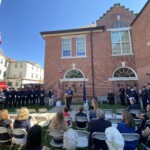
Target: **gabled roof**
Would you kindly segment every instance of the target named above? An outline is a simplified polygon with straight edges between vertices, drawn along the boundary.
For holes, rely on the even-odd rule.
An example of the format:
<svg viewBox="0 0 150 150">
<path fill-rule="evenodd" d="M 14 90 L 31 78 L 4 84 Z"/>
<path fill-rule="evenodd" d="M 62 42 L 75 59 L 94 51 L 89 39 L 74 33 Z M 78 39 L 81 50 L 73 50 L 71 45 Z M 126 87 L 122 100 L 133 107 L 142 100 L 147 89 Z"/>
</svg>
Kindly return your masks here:
<svg viewBox="0 0 150 150">
<path fill-rule="evenodd" d="M 147 6 L 150 2 L 150 0 L 147 1 L 147 2 L 138 14 L 131 24 L 131 27 L 134 23 L 139 17 Z"/>
</svg>

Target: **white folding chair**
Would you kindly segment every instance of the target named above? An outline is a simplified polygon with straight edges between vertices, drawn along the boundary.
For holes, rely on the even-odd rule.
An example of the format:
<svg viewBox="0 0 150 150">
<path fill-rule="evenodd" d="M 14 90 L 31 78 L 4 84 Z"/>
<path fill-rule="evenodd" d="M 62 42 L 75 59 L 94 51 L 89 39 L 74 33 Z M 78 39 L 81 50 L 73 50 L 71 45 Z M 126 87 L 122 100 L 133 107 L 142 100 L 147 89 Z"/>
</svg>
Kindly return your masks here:
<svg viewBox="0 0 150 150">
<path fill-rule="evenodd" d="M 35 116 L 36 123 L 42 127 L 48 126 L 50 122 L 49 121 L 46 117 L 42 116 Z"/>
<path fill-rule="evenodd" d="M 144 130 L 147 126 L 150 126 L 150 119 L 148 119 L 145 124 L 144 126 Z"/>
<path fill-rule="evenodd" d="M 25 129 L 17 128 L 15 129 L 11 129 L 11 133 L 13 136 L 13 144 L 16 144 L 16 146 L 19 145 L 20 147 L 24 145 L 26 143 L 27 133 Z M 17 138 L 14 136 L 23 136 L 23 138 Z"/>
<path fill-rule="evenodd" d="M 111 109 L 103 109 L 105 115 L 105 119 L 113 118 L 113 110 Z"/>
<path fill-rule="evenodd" d="M 117 124 L 121 122 L 123 120 L 119 118 L 109 118 L 111 119 L 107 119 L 112 123 L 112 126 L 117 127 Z"/>
<path fill-rule="evenodd" d="M 77 129 L 82 130 L 89 128 L 88 127 L 88 118 L 86 117 L 75 117 L 76 127 Z M 85 124 L 85 127 L 78 126 L 80 125 L 78 124 L 83 124 L 81 125 Z"/>
<path fill-rule="evenodd" d="M 94 150 L 94 139 L 100 140 L 101 141 L 105 141 L 106 139 L 106 134 L 103 132 L 95 132 L 93 133 L 92 134 L 92 147 Z"/>
<path fill-rule="evenodd" d="M 126 109 L 116 109 L 115 112 L 115 118 L 122 118 L 122 112 Z"/>
<path fill-rule="evenodd" d="M 136 128 L 139 128 L 140 127 L 142 123 L 142 119 L 134 119 L 135 124 Z"/>
<path fill-rule="evenodd" d="M 3 143 L 4 144 L 8 142 L 10 142 L 9 149 L 10 150 L 12 146 L 12 138 L 8 129 L 4 127 L 0 127 L 0 135 L 4 134 L 8 134 L 8 139 L 3 139 L 1 135 L 0 138 L 0 147 Z"/>
<path fill-rule="evenodd" d="M 59 149 L 63 148 L 63 143 L 55 143 L 53 138 L 57 139 L 61 139 L 62 138 L 63 140 L 64 131 L 58 130 L 49 130 L 49 134 L 52 138 L 51 142 L 50 140 L 50 144 L 53 150 L 54 149 L 57 148 L 55 149 Z"/>
<path fill-rule="evenodd" d="M 88 149 L 89 144 L 88 140 L 89 142 L 89 133 L 87 131 L 75 130 L 77 132 L 78 136 L 78 141 L 77 148 L 87 148 Z"/>
<path fill-rule="evenodd" d="M 69 121 L 70 123 L 71 124 L 67 127 L 71 128 L 72 126 L 72 117 L 68 116 L 65 116 L 64 118 L 66 123 L 68 124 Z"/>
<path fill-rule="evenodd" d="M 136 133 L 121 133 L 124 139 L 124 141 L 128 142 L 133 141 L 137 141 L 137 145 L 138 147 L 138 143 L 140 136 L 140 135 Z"/>
</svg>

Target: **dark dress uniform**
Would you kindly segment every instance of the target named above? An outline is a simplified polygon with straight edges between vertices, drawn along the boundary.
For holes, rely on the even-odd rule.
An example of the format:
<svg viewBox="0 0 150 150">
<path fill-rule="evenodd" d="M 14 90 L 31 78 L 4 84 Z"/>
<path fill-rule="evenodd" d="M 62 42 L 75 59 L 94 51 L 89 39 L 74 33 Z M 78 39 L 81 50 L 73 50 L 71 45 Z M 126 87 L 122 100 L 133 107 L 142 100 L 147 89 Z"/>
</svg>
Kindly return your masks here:
<svg viewBox="0 0 150 150">
<path fill-rule="evenodd" d="M 35 103 L 37 103 L 38 105 L 39 95 L 39 90 L 37 89 L 34 90 L 35 96 Z"/>
<path fill-rule="evenodd" d="M 44 105 L 44 97 L 45 91 L 42 87 L 39 92 L 40 101 L 40 105 Z"/>
<path fill-rule="evenodd" d="M 16 93 L 16 105 L 19 106 L 20 106 L 21 102 L 21 92 L 19 88 L 18 91 Z"/>
<path fill-rule="evenodd" d="M 70 111 L 70 106 L 72 101 L 73 93 L 73 91 L 69 88 L 66 92 L 66 106 Z"/>
<path fill-rule="evenodd" d="M 150 89 L 148 89 L 147 92 L 147 101 L 149 105 L 150 103 Z"/>
<path fill-rule="evenodd" d="M 109 102 L 109 104 L 114 104 L 115 101 L 114 94 L 110 92 L 111 93 L 108 93 L 107 99 Z"/>
<path fill-rule="evenodd" d="M 20 101 L 22 105 L 23 107 L 24 105 L 24 91 L 25 90 L 21 89 L 20 94 Z"/>
<path fill-rule="evenodd" d="M 125 89 L 123 87 L 119 89 L 120 95 L 119 94 L 120 97 L 121 105 L 125 105 Z"/>
<path fill-rule="evenodd" d="M 127 104 L 130 105 L 130 100 L 129 99 L 131 96 L 131 89 L 129 88 L 126 89 L 126 94 Z"/>
<path fill-rule="evenodd" d="M 146 110 L 147 104 L 148 95 L 147 90 L 146 88 L 143 88 L 141 92 L 141 96 L 140 94 L 142 101 L 144 110 Z"/>
<path fill-rule="evenodd" d="M 30 92 L 30 105 L 34 105 L 35 103 L 35 93 L 33 88 Z"/>
<path fill-rule="evenodd" d="M 12 92 L 12 102 L 14 107 L 16 107 L 16 92 L 14 88 L 13 88 L 11 92 Z"/>
<path fill-rule="evenodd" d="M 28 93 L 27 89 L 24 89 L 24 101 L 26 104 L 26 106 L 28 106 L 29 98 L 28 97 Z"/>
<path fill-rule="evenodd" d="M 5 108 L 7 108 L 8 104 L 11 109 L 12 105 L 12 93 L 10 89 L 8 90 L 10 91 L 6 91 L 5 96 L 6 97 L 5 102 Z"/>
</svg>

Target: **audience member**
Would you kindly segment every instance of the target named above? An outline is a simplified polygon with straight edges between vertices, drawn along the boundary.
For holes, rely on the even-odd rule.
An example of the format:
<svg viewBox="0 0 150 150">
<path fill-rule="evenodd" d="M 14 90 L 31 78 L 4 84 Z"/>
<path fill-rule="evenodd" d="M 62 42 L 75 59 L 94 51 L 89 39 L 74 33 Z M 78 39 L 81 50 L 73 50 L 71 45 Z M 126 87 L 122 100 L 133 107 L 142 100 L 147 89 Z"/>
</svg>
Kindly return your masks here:
<svg viewBox="0 0 150 150">
<path fill-rule="evenodd" d="M 91 137 L 93 132 L 105 132 L 105 130 L 106 128 L 111 126 L 111 122 L 108 121 L 104 119 L 104 111 L 102 109 L 98 108 L 96 111 L 96 113 L 97 119 L 92 119 L 90 122 L 90 129 L 89 127 L 90 135 L 90 147 L 92 143 L 91 142 Z M 102 141 L 94 139 L 93 143 L 94 145 L 94 150 L 99 150 L 101 148 L 103 150 L 108 150 L 108 148 L 105 141 Z"/>
<path fill-rule="evenodd" d="M 49 128 L 51 129 L 49 130 L 58 130 L 67 131 L 68 130 L 68 126 L 64 119 L 63 111 L 62 110 L 58 110 L 56 114 L 51 123 Z M 54 142 L 57 143 L 63 143 L 63 137 L 58 138 L 54 137 L 53 138 Z"/>
<path fill-rule="evenodd" d="M 22 107 L 19 111 L 17 115 L 16 120 L 14 122 L 14 128 L 24 128 L 28 133 L 28 129 L 29 130 L 31 126 L 29 114 L 29 110 L 25 107 Z"/>
<path fill-rule="evenodd" d="M 64 149 L 67 150 L 76 150 L 76 147 L 78 143 L 78 134 L 72 129 L 70 129 L 64 133 L 63 146 Z"/>
<path fill-rule="evenodd" d="M 130 97 L 129 100 L 131 105 L 129 105 L 127 109 L 128 111 L 132 109 L 140 109 L 140 105 L 136 103 L 135 98 L 134 97 Z"/>
<path fill-rule="evenodd" d="M 70 113 L 69 115 L 68 111 L 69 110 L 68 107 L 64 107 L 64 114 L 63 112 L 64 117 L 70 117 Z M 67 120 L 69 121 L 66 121 L 68 125 L 69 127 L 71 123 L 70 121 L 72 120 Z"/>
<path fill-rule="evenodd" d="M 0 127 L 3 127 L 11 129 L 13 128 L 12 122 L 9 118 L 8 111 L 7 109 L 4 109 L 0 111 Z M 11 135 L 7 133 L 2 133 L 4 134 L 0 134 L 0 139 L 3 140 L 7 140 L 11 138 Z M 11 144 L 11 141 L 9 141 L 4 144 L 8 144 L 7 145 Z"/>
<path fill-rule="evenodd" d="M 40 138 L 42 138 L 41 131 L 41 126 L 37 125 L 35 125 L 31 127 L 29 131 L 27 136 L 27 140 L 25 145 L 21 147 L 21 150 L 43 150 L 47 147 L 45 145 L 44 147 L 41 143 L 42 139 Z"/>
<path fill-rule="evenodd" d="M 94 99 L 92 99 L 92 103 L 89 108 L 89 116 L 90 120 L 94 118 L 96 118 L 96 111 L 99 107 L 98 102 Z"/>
<path fill-rule="evenodd" d="M 78 111 L 80 111 L 74 115 L 76 116 L 74 117 L 87 117 L 87 116 L 84 112 L 83 114 L 84 107 L 82 106 L 80 106 Z M 76 125 L 81 128 L 85 128 L 87 123 L 87 121 L 80 122 L 76 121 Z"/>
<path fill-rule="evenodd" d="M 107 138 L 106 142 L 109 150 L 123 150 L 124 146 L 124 139 L 121 133 L 114 127 L 109 127 L 105 130 L 106 138 Z"/>
<path fill-rule="evenodd" d="M 122 115 L 122 120 L 123 120 L 122 122 L 118 124 L 117 128 L 120 132 L 121 133 L 135 133 L 135 124 L 134 120 L 132 116 L 127 110 L 123 110 Z M 136 141 L 133 141 L 129 142 L 125 142 L 124 150 L 131 150 L 136 149 L 137 145 L 137 142 Z"/>
</svg>

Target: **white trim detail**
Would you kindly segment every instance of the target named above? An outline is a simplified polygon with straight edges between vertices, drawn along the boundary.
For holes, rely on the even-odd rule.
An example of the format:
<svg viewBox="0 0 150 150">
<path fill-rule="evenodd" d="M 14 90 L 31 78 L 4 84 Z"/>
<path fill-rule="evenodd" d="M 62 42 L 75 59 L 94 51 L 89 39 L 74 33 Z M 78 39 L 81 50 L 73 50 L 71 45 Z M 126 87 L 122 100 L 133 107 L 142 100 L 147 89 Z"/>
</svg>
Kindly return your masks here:
<svg viewBox="0 0 150 150">
<path fill-rule="evenodd" d="M 136 77 L 113 77 L 111 78 L 107 79 L 110 81 L 137 81 L 139 79 Z"/>
<path fill-rule="evenodd" d="M 79 69 L 75 68 L 77 69 L 71 69 L 67 70 L 65 74 L 64 75 L 64 79 L 67 79 L 65 77 L 67 73 L 71 70 L 78 70 L 82 73 L 83 77 L 84 78 L 81 78 L 82 79 L 86 78 L 85 77 L 84 73 Z M 72 78 L 72 79 L 76 79 L 77 78 Z M 70 79 L 69 77 L 68 79 Z M 78 78 L 79 80 L 80 78 Z"/>
<path fill-rule="evenodd" d="M 60 82 L 64 82 L 73 81 L 89 81 L 89 79 L 87 78 L 63 78 L 65 79 L 60 79 Z"/>
<path fill-rule="evenodd" d="M 131 30 L 133 28 L 129 27 L 126 27 L 122 28 L 117 28 L 107 29 L 107 31 L 122 31 Z"/>
<path fill-rule="evenodd" d="M 150 40 L 148 43 L 147 41 L 147 46 L 150 46 Z"/>
<path fill-rule="evenodd" d="M 68 57 L 61 57 L 61 59 L 68 59 L 81 58 L 86 58 L 88 56 L 70 56 Z"/>
<path fill-rule="evenodd" d="M 128 53 L 124 54 L 126 53 L 122 53 L 120 54 L 113 54 L 110 56 L 127 56 L 130 55 L 128 56 L 132 55 L 131 56 L 135 54 L 133 53 Z M 132 49 L 131 50 L 132 52 Z"/>
<path fill-rule="evenodd" d="M 118 67 L 113 73 L 112 78 L 136 78 L 138 81 L 138 77 L 135 71 L 131 68 L 126 66 L 127 67 Z M 135 75 L 135 77 L 114 77 L 115 72 L 120 69 L 122 68 L 127 68 L 131 70 L 132 70 Z"/>
</svg>

